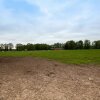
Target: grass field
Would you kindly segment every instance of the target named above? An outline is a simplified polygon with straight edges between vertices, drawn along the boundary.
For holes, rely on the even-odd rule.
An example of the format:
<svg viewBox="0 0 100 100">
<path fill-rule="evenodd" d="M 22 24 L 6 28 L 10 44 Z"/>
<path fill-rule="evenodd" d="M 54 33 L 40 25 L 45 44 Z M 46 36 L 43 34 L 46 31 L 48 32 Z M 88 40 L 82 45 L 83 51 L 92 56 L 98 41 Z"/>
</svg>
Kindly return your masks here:
<svg viewBox="0 0 100 100">
<path fill-rule="evenodd" d="M 0 52 L 0 57 L 35 57 L 46 58 L 58 61 L 69 64 L 100 64 L 100 50 L 60 50 L 56 51 L 56 50 L 54 51 L 18 51 L 4 52 Z"/>
</svg>

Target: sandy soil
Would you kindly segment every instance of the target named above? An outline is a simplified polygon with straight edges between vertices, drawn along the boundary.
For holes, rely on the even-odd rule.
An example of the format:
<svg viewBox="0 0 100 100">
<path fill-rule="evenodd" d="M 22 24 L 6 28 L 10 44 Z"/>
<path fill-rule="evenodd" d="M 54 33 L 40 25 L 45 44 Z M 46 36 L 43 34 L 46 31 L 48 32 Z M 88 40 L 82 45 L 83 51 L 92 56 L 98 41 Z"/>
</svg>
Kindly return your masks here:
<svg viewBox="0 0 100 100">
<path fill-rule="evenodd" d="M 28 57 L 24 58 L 13 58 L 7 57 L 9 58 L 0 57 L 0 100 L 100 100 L 100 67 L 93 65 L 83 65 L 79 66 L 75 65 L 67 65 L 60 63 L 54 61 L 37 58 L 32 58 Z"/>
</svg>

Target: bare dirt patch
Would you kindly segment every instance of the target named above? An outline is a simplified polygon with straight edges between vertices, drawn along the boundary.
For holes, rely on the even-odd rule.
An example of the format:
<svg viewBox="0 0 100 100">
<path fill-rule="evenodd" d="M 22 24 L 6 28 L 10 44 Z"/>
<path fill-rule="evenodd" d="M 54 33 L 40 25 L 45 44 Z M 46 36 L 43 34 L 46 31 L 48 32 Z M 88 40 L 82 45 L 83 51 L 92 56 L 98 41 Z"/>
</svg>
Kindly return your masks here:
<svg viewBox="0 0 100 100">
<path fill-rule="evenodd" d="M 26 57 L 27 58 L 15 58 L 5 57 L 7 58 L 2 57 L 1 59 L 0 57 L 0 100 L 100 100 L 100 67 L 98 67 L 94 65 L 85 65 L 81 66 L 73 65 L 67 65 L 53 61 L 43 59 Z"/>
</svg>

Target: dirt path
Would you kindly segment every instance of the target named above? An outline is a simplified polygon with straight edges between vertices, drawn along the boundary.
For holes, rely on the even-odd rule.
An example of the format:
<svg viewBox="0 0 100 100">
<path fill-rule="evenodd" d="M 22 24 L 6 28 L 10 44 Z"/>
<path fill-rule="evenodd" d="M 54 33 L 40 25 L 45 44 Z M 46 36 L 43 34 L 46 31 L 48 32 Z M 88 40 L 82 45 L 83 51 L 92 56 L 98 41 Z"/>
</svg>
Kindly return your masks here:
<svg viewBox="0 0 100 100">
<path fill-rule="evenodd" d="M 92 66 L 94 65 L 88 66 L 83 66 L 67 65 L 52 61 L 43 59 L 35 58 L 13 58 L 7 57 L 9 58 L 2 58 L 4 57 L 0 58 L 0 100 L 100 100 L 100 67 Z"/>
</svg>

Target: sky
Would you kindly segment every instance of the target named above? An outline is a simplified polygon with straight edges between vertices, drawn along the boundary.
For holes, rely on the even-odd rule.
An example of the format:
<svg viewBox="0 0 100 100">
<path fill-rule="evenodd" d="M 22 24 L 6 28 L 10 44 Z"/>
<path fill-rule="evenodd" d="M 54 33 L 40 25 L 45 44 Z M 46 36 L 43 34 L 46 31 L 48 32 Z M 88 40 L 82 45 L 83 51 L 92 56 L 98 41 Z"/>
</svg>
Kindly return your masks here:
<svg viewBox="0 0 100 100">
<path fill-rule="evenodd" d="M 20 43 L 43 43 L 52 44 L 58 42 L 64 43 L 65 42 L 69 40 L 75 40 L 75 41 L 79 40 L 83 40 L 88 39 L 92 41 L 96 40 L 100 40 L 100 0 L 0 0 L 0 43 L 15 43 L 13 44 Z"/>
</svg>

